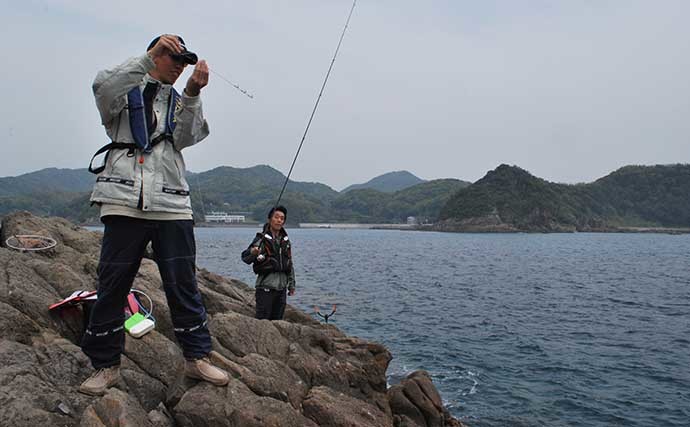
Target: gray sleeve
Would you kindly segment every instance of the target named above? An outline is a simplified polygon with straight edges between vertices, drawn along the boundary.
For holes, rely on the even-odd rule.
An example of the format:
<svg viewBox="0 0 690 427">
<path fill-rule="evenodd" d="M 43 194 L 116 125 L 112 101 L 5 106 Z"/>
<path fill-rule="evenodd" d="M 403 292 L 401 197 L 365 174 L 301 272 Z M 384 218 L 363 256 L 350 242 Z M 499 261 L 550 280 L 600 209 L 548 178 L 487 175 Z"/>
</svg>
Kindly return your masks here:
<svg viewBox="0 0 690 427">
<path fill-rule="evenodd" d="M 126 95 L 129 90 L 140 84 L 143 78 L 147 72 L 155 67 L 153 60 L 146 54 L 139 57 L 132 58 L 112 69 L 100 71 L 97 75 L 93 83 L 92 88 L 100 115 L 102 124 L 107 126 L 112 120 L 118 116 L 126 104 Z"/>
<path fill-rule="evenodd" d="M 185 148 L 193 145 L 206 138 L 209 134 L 209 129 L 208 124 L 203 115 L 202 104 L 200 96 L 192 97 L 182 93 L 180 105 L 175 112 L 176 125 L 173 135 L 175 149 L 179 151 Z"/>
</svg>

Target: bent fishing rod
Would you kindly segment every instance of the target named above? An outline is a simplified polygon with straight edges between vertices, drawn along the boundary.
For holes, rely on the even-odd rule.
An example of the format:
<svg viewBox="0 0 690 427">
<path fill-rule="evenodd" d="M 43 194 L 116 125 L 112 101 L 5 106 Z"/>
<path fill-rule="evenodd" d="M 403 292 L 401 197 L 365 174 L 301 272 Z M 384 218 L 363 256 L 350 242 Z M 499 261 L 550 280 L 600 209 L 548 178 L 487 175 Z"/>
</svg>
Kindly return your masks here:
<svg viewBox="0 0 690 427">
<path fill-rule="evenodd" d="M 356 0 L 353 0 L 351 8 L 344 27 L 341 34 L 334 54 L 319 93 L 299 145 L 288 173 L 283 184 L 282 188 L 276 201 L 274 207 L 278 205 L 283 195 L 296 162 L 312 122 L 321 99 L 340 48 L 344 37 L 349 25 L 350 20 L 354 9 L 356 5 Z"/>
</svg>

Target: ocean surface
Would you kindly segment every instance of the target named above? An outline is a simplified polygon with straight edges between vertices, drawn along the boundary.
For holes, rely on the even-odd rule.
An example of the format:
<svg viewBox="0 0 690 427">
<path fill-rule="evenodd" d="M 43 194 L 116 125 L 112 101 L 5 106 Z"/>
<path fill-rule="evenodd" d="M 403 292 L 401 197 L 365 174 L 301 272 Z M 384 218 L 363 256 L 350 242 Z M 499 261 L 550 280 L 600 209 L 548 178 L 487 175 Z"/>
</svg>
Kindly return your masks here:
<svg viewBox="0 0 690 427">
<path fill-rule="evenodd" d="M 336 303 L 339 309 L 331 321 L 347 333 L 386 344 L 394 356 L 388 371 L 389 384 L 393 384 L 415 369 L 429 370 L 450 412 L 470 426 L 690 426 L 690 235 L 637 234 L 458 234 L 400 231 L 313 229 L 289 229 L 296 267 L 298 290 L 288 302 L 310 313 L 317 304 L 324 311 Z M 197 228 L 198 265 L 253 285 L 254 273 L 240 259 L 240 252 L 248 245 L 257 230 L 249 228 Z"/>
</svg>

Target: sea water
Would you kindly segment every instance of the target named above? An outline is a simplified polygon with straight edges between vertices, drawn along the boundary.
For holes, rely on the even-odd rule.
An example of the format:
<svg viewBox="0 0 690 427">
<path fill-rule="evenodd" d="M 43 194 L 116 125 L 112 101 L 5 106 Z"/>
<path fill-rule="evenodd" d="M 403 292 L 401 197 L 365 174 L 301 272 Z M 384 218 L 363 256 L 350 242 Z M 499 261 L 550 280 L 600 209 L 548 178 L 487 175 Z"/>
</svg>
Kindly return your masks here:
<svg viewBox="0 0 690 427">
<path fill-rule="evenodd" d="M 288 229 L 292 241 L 298 291 L 288 302 L 310 313 L 315 304 L 328 313 L 332 304 L 337 304 L 337 313 L 329 320 L 347 333 L 385 344 L 394 356 L 388 371 L 388 382 L 393 384 L 412 371 L 425 368 L 431 375 L 451 413 L 470 426 L 662 426 L 690 426 L 690 235 L 640 234 L 453 234 L 427 232 L 319 229 Z M 198 265 L 253 285 L 255 275 L 239 256 L 258 231 L 250 228 L 197 228 Z"/>
</svg>

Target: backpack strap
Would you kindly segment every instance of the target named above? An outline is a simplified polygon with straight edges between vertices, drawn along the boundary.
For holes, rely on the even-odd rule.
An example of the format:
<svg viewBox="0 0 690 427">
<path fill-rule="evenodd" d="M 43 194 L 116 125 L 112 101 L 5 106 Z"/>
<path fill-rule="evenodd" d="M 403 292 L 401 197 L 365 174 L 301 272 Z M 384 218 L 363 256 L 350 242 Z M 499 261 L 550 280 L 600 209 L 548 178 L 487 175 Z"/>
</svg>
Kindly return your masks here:
<svg viewBox="0 0 690 427">
<path fill-rule="evenodd" d="M 93 156 L 89 164 L 88 171 L 94 174 L 100 174 L 105 168 L 109 154 L 111 149 L 128 149 L 128 156 L 134 156 L 134 150 L 138 147 L 135 143 L 130 143 L 112 142 L 100 148 Z M 102 165 L 95 168 L 93 166 L 93 162 L 96 157 L 104 152 L 106 153 L 105 157 L 103 161 Z"/>
<path fill-rule="evenodd" d="M 170 93 L 166 124 L 166 131 L 150 141 L 149 141 L 144 108 L 143 96 L 138 86 L 131 89 L 127 94 L 128 111 L 131 133 L 136 143 L 130 143 L 112 142 L 102 147 L 96 152 L 92 158 L 88 169 L 90 173 L 98 174 L 102 172 L 105 168 L 110 150 L 117 149 L 128 149 L 128 156 L 133 156 L 136 149 L 138 149 L 145 153 L 150 153 L 157 144 L 164 141 L 173 142 L 173 133 L 176 125 L 175 118 L 175 113 L 178 107 L 181 98 L 178 92 L 172 87 Z M 98 167 L 93 168 L 93 162 L 96 157 L 105 152 L 106 154 L 102 165 Z"/>
<path fill-rule="evenodd" d="M 152 148 L 149 142 L 149 136 L 147 127 L 143 96 L 139 86 L 136 86 L 127 93 L 127 101 L 131 134 L 133 137 L 138 148 L 142 150 L 145 153 L 150 153 Z"/>
<path fill-rule="evenodd" d="M 173 88 L 171 88 L 171 92 L 169 97 L 168 110 L 166 125 L 166 133 L 172 135 L 175 129 L 176 125 L 175 113 L 181 106 L 181 97 L 179 93 Z"/>
</svg>

